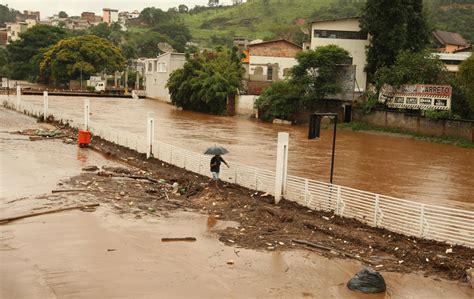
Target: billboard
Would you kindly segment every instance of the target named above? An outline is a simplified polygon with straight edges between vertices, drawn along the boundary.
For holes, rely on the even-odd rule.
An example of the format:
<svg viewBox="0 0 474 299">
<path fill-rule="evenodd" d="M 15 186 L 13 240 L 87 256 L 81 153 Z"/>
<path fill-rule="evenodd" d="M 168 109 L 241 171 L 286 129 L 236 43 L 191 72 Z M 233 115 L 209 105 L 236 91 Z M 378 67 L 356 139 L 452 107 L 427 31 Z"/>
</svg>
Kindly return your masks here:
<svg viewBox="0 0 474 299">
<path fill-rule="evenodd" d="M 452 86 L 448 85 L 413 84 L 412 84 L 413 85 L 403 85 L 396 89 L 389 85 L 384 85 L 379 93 L 379 102 L 384 103 L 391 108 L 416 109 L 426 110 L 426 109 L 449 110 L 451 109 Z"/>
</svg>

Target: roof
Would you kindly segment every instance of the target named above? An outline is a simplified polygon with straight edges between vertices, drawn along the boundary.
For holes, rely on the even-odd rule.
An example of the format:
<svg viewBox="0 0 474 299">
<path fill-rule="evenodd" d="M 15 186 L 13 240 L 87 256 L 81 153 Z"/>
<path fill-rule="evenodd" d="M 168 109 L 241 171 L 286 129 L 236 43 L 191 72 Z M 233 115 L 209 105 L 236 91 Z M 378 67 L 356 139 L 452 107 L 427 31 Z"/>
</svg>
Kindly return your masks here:
<svg viewBox="0 0 474 299">
<path fill-rule="evenodd" d="M 104 8 L 103 7 L 103 11 L 111 11 L 118 12 L 118 9 Z"/>
<path fill-rule="evenodd" d="M 459 33 L 450 32 L 438 30 L 434 30 L 433 35 L 441 44 L 446 45 L 452 45 L 465 46 L 469 45 L 467 43 Z"/>
<path fill-rule="evenodd" d="M 277 40 L 264 41 L 262 42 L 253 44 L 249 44 L 248 47 L 260 46 L 261 45 L 270 43 L 281 42 L 285 42 L 290 44 L 300 49 L 302 49 L 302 47 L 292 42 L 285 39 L 279 39 Z"/>
<path fill-rule="evenodd" d="M 459 49 L 455 50 L 453 53 L 471 52 L 472 52 L 472 45 L 469 45 L 469 46 Z"/>
<path fill-rule="evenodd" d="M 311 24 L 315 23 L 326 22 L 333 22 L 345 20 L 356 19 L 358 20 L 362 18 L 358 16 L 354 16 L 352 17 L 337 18 L 333 19 L 326 19 L 314 21 L 311 22 Z"/>
</svg>

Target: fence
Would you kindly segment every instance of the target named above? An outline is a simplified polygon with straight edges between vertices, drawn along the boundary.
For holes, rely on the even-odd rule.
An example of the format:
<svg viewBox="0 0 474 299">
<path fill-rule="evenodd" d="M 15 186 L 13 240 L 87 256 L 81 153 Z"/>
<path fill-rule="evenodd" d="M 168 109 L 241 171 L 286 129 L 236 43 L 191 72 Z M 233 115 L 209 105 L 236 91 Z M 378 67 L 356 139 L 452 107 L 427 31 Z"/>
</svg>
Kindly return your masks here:
<svg viewBox="0 0 474 299">
<path fill-rule="evenodd" d="M 409 236 L 413 236 L 467 246 L 474 249 L 474 212 L 471 211 L 421 203 L 392 197 L 289 175 L 283 185 L 284 197 L 310 209 L 333 212 L 339 216 L 356 219 L 371 226 L 382 228 Z M 232 169 L 223 168 L 221 174 L 222 180 L 254 190 L 265 192 L 274 195 L 276 176 L 275 172 L 237 164 L 232 164 Z M 209 176 L 208 166 L 210 161 L 210 157 L 157 141 L 153 141 L 153 153 L 156 158 L 165 162 L 205 176 Z M 93 134 L 116 144 L 124 146 L 142 153 L 146 153 L 148 149 L 147 141 L 144 134 L 140 135 L 117 130 L 94 122 L 89 122 L 89 129 Z M 22 102 L 17 103 L 12 99 L 5 99 L 10 106 L 21 112 L 38 116 L 43 112 L 43 108 Z M 83 125 L 84 120 L 72 118 L 61 112 L 49 108 L 49 114 L 53 114 L 56 120 L 60 120 L 78 128 Z"/>
</svg>

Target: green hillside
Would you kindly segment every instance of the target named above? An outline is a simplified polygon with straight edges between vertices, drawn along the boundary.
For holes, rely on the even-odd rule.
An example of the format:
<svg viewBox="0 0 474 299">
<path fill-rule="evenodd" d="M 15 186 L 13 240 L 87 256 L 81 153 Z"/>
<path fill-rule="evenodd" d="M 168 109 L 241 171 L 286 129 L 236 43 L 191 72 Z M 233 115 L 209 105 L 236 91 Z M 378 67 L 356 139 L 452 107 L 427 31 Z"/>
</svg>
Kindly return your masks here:
<svg viewBox="0 0 474 299">
<path fill-rule="evenodd" d="M 190 29 L 194 39 L 205 44 L 211 44 L 211 37 L 215 41 L 216 39 L 225 40 L 235 36 L 240 36 L 252 39 L 260 38 L 261 39 L 274 37 L 276 31 L 292 30 L 291 24 L 294 24 L 295 19 L 302 18 L 308 18 L 317 9 L 335 2 L 336 0 L 270 0 L 266 1 L 252 1 L 236 6 L 212 9 L 194 14 L 188 14 L 184 15 L 182 20 Z"/>
<path fill-rule="evenodd" d="M 295 20 L 302 18 L 309 20 L 337 18 L 357 15 L 365 0 L 250 0 L 241 5 L 215 8 L 209 8 L 201 12 L 180 14 L 181 21 L 188 26 L 193 36 L 193 40 L 205 46 L 214 46 L 218 44 L 230 44 L 233 37 L 237 36 L 252 39 L 270 39 L 280 37 L 291 39 L 299 43 L 304 37 L 300 30 L 301 26 L 295 25 Z M 469 3 L 474 3 L 474 0 L 425 0 L 425 7 L 431 27 L 442 30 L 460 32 L 469 42 L 474 43 L 474 6 Z"/>
</svg>

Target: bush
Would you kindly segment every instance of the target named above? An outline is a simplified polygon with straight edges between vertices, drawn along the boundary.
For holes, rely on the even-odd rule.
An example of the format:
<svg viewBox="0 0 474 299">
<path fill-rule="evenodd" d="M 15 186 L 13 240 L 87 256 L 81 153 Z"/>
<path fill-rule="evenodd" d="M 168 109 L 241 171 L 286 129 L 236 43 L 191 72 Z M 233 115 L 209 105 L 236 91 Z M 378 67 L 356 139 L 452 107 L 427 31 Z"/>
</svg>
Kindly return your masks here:
<svg viewBox="0 0 474 299">
<path fill-rule="evenodd" d="M 300 95 L 304 93 L 295 85 L 287 81 L 283 81 L 275 83 L 265 90 L 263 94 L 256 100 L 255 106 L 263 113 L 259 116 L 265 120 L 271 120 L 275 118 L 290 120 L 296 111 L 301 99 L 300 100 Z"/>
</svg>

